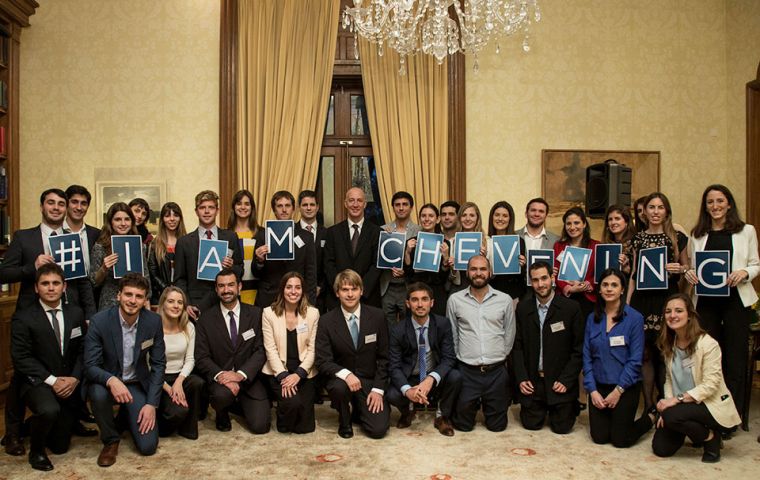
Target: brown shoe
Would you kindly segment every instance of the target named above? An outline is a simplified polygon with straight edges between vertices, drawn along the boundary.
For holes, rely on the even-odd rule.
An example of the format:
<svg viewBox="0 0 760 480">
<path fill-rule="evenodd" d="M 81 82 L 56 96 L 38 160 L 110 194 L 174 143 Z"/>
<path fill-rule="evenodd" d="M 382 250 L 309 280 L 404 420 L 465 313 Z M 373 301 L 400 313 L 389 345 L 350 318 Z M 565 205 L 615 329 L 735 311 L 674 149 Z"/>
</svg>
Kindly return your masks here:
<svg viewBox="0 0 760 480">
<path fill-rule="evenodd" d="M 407 410 L 401 413 L 401 415 L 396 426 L 401 429 L 408 428 L 411 424 L 415 416 L 416 412 L 412 409 L 413 410 Z"/>
<path fill-rule="evenodd" d="M 14 456 L 20 456 L 26 453 L 24 445 L 22 440 L 16 435 L 6 434 L 2 441 L 2 445 L 4 445 L 5 451 L 8 454 Z"/>
<path fill-rule="evenodd" d="M 454 436 L 454 430 L 449 420 L 445 417 L 439 417 L 435 419 L 434 424 L 435 428 L 443 435 L 448 436 Z"/>
<path fill-rule="evenodd" d="M 97 460 L 97 464 L 102 467 L 108 467 L 112 465 L 116 462 L 116 458 L 118 453 L 119 441 L 104 446 L 99 455 Z"/>
</svg>

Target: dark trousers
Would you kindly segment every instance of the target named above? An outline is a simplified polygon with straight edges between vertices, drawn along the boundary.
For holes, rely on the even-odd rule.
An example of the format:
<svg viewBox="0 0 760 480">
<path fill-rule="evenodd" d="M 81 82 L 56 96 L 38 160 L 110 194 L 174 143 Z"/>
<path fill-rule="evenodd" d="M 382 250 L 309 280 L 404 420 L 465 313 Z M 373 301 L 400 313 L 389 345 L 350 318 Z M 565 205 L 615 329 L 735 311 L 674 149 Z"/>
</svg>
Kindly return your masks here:
<svg viewBox="0 0 760 480">
<path fill-rule="evenodd" d="M 139 412 L 147 402 L 146 393 L 139 383 L 129 383 L 125 385 L 133 398 L 132 402 L 120 405 L 120 415 L 124 415 L 129 430 L 139 453 L 143 455 L 153 455 L 157 449 L 158 441 L 158 429 L 154 428 L 145 434 L 140 434 L 138 422 Z M 88 388 L 88 393 L 93 413 L 100 431 L 101 440 L 105 446 L 120 441 L 120 436 L 113 413 L 113 407 L 116 402 L 107 387 L 97 384 L 91 384 Z"/>
<path fill-rule="evenodd" d="M 57 397 L 51 387 L 44 383 L 26 389 L 22 397 L 24 404 L 28 405 L 32 413 L 30 429 L 31 444 L 30 449 L 34 452 L 44 451 L 46 446 L 55 454 L 65 453 L 69 447 L 74 425 L 77 421 L 77 415 L 82 403 L 80 389 L 78 388 L 66 399 Z"/>
<path fill-rule="evenodd" d="M 612 443 L 616 448 L 627 448 L 636 443 L 640 437 L 650 430 L 652 426 L 652 422 L 646 411 L 638 420 L 634 420 L 638 406 L 641 389 L 641 384 L 639 383 L 628 388 L 621 396 L 615 408 L 597 409 L 589 397 L 588 403 L 590 431 L 593 443 L 602 444 Z M 616 386 L 597 384 L 597 391 L 605 398 Z"/>
<path fill-rule="evenodd" d="M 16 375 L 12 375 L 8 388 L 6 391 L 6 400 L 4 416 L 5 424 L 5 436 L 12 436 L 21 437 L 22 425 L 24 421 L 26 406 L 21 395 L 20 389 L 22 380 Z"/>
<path fill-rule="evenodd" d="M 530 430 L 539 430 L 543 427 L 548 414 L 549 424 L 551 429 L 554 433 L 563 434 L 569 433 L 573 429 L 577 414 L 577 404 L 576 400 L 554 404 L 548 404 L 547 399 L 545 382 L 543 378 L 539 378 L 531 382 L 535 390 L 532 395 L 521 395 L 520 400 L 521 405 L 520 416 L 521 422 L 524 428 Z"/>
<path fill-rule="evenodd" d="M 491 431 L 502 431 L 506 429 L 508 422 L 507 411 L 510 404 L 509 391 L 509 377 L 505 361 L 485 371 L 460 362 L 459 370 L 462 377 L 462 384 L 452 421 L 455 428 L 462 431 L 471 431 L 474 427 L 477 413 L 482 405 L 486 428 Z"/>
<path fill-rule="evenodd" d="M 723 373 L 726 385 L 731 393 L 737 410 L 744 416 L 746 379 L 748 355 L 749 326 L 751 322 L 752 314 L 751 309 L 744 307 L 738 294 L 734 287 L 729 298 L 700 298 L 697 305 L 697 311 L 700 315 L 701 324 L 708 334 L 718 342 L 721 348 Z"/>
<path fill-rule="evenodd" d="M 256 434 L 263 434 L 268 432 L 271 426 L 270 403 L 266 388 L 261 378 L 257 376 L 253 381 L 247 381 L 240 384 L 240 390 L 236 396 L 226 387 L 216 382 L 209 384 L 210 403 L 218 418 L 229 415 L 229 409 L 235 404 L 239 405 L 249 429 Z"/>
<path fill-rule="evenodd" d="M 378 413 L 370 413 L 367 403 L 367 398 L 372 388 L 372 380 L 359 378 L 363 387 L 354 393 L 350 391 L 346 382 L 339 378 L 333 377 L 328 380 L 326 385 L 332 408 L 338 411 L 340 428 L 346 428 L 351 425 L 352 417 L 352 409 L 363 430 L 369 437 L 377 439 L 384 437 L 390 425 L 390 407 L 387 400 L 383 395 L 383 410 Z"/>
<path fill-rule="evenodd" d="M 388 329 L 393 328 L 398 322 L 406 317 L 406 285 L 404 282 L 396 283 L 390 282 L 381 300 L 383 312 L 388 323 Z"/>
<path fill-rule="evenodd" d="M 200 377 L 191 374 L 183 380 L 182 385 L 188 406 L 185 407 L 175 403 L 166 391 L 162 392 L 157 419 L 160 436 L 168 436 L 175 432 L 186 438 L 193 439 L 198 438 L 198 421 L 200 405 L 200 397 L 204 382 Z M 164 380 L 169 386 L 173 385 L 179 374 L 165 374 Z"/>
<path fill-rule="evenodd" d="M 441 383 L 434 386 L 429 393 L 428 398 L 437 398 L 442 417 L 451 418 L 456 400 L 461 389 L 462 379 L 460 372 L 455 369 L 451 369 L 441 381 Z M 403 413 L 409 409 L 410 401 L 399 389 L 392 385 L 387 388 L 386 394 L 389 403 L 397 408 Z M 419 384 L 419 376 L 413 375 L 407 379 L 409 385 L 413 387 Z"/>
<path fill-rule="evenodd" d="M 656 429 L 652 442 L 652 449 L 656 456 L 667 457 L 674 455 L 684 443 L 686 435 L 695 443 L 704 441 L 709 435 L 710 430 L 714 430 L 716 434 L 725 429 L 716 422 L 704 404 L 688 403 L 683 403 L 672 406 L 661 413 L 665 427 Z"/>
<path fill-rule="evenodd" d="M 297 392 L 294 396 L 287 398 L 282 397 L 282 389 L 279 382 L 273 377 L 269 375 L 268 380 L 273 397 L 277 402 L 276 419 L 277 417 L 277 428 L 278 432 L 285 433 L 289 432 L 301 434 L 313 432 L 315 428 L 314 400 L 315 396 L 315 384 L 313 379 L 304 379 L 299 382 L 297 386 Z"/>
</svg>

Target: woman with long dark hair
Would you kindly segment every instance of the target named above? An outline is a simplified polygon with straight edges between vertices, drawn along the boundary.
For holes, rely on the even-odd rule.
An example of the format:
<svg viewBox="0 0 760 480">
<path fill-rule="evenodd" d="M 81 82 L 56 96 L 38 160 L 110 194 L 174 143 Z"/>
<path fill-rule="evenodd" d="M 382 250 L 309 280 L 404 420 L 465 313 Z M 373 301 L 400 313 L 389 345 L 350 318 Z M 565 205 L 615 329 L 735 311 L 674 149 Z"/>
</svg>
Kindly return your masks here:
<svg viewBox="0 0 760 480">
<path fill-rule="evenodd" d="M 494 254 L 493 241 L 492 237 L 498 235 L 515 235 L 515 217 L 513 208 L 507 201 L 498 201 L 492 207 L 489 213 L 488 224 L 488 233 L 487 244 L 488 258 L 493 266 L 494 263 Z M 524 240 L 521 236 L 519 239 L 519 258 L 521 269 L 520 273 L 508 275 L 496 275 L 492 277 L 490 285 L 494 288 L 510 295 L 513 300 L 519 300 L 525 293 L 527 289 L 526 280 L 526 249 Z"/>
<path fill-rule="evenodd" d="M 741 220 L 733 195 L 726 186 L 715 184 L 707 187 L 703 193 L 697 223 L 692 231 L 689 241 L 689 252 L 692 266 L 696 266 L 696 252 L 720 250 L 730 252 L 730 274 L 727 280 L 730 289 L 728 297 L 696 296 L 695 301 L 702 327 L 719 343 L 723 353 L 723 375 L 739 412 L 744 414 L 745 408 L 746 388 L 752 388 L 746 384 L 747 348 L 753 315 L 751 307 L 759 299 L 751 282 L 760 273 L 760 258 L 758 254 L 758 243 L 755 228 Z M 694 269 L 689 269 L 684 276 L 690 283 L 696 284 L 698 279 Z"/>
<path fill-rule="evenodd" d="M 444 240 L 441 245 L 441 260 L 438 272 L 418 271 L 413 269 L 413 264 L 417 243 L 417 237 L 408 239 L 406 246 L 404 258 L 404 269 L 408 284 L 419 282 L 425 283 L 433 290 L 434 302 L 431 312 L 445 316 L 447 299 L 446 282 L 449 272 L 449 268 L 447 264 L 449 256 L 449 244 Z M 429 233 L 441 233 L 439 221 L 439 210 L 434 204 L 428 203 L 420 207 L 418 216 L 420 224 L 420 232 Z"/>
<path fill-rule="evenodd" d="M 570 282 L 557 280 L 557 290 L 566 297 L 576 300 L 580 305 L 582 313 L 586 316 L 592 311 L 597 299 L 595 291 L 595 247 L 599 242 L 590 237 L 590 227 L 583 209 L 575 206 L 566 211 L 563 217 L 563 229 L 560 240 L 556 242 L 553 249 L 555 258 L 554 263 L 555 268 L 559 269 L 564 259 L 565 248 L 572 246 L 590 249 L 591 254 L 584 280 Z"/>
<path fill-rule="evenodd" d="M 596 444 L 612 443 L 615 447 L 626 448 L 631 446 L 652 427 L 654 419 L 653 412 L 645 412 L 638 420 L 634 420 L 637 411 L 641 389 L 641 367 L 644 342 L 642 315 L 626 304 L 625 297 L 626 277 L 619 269 L 607 269 L 602 274 L 597 290 L 597 301 L 593 312 L 588 317 L 585 330 L 583 356 L 584 388 L 589 392 L 589 421 L 591 437 Z"/>
<path fill-rule="evenodd" d="M 633 255 L 632 248 L 632 241 L 635 234 L 636 230 L 631 217 L 630 209 L 620 205 L 610 205 L 606 211 L 605 216 L 605 227 L 603 232 L 602 243 L 607 244 L 612 244 L 616 243 L 622 246 L 621 254 L 619 258 L 620 268 L 625 274 L 630 274 Z"/>
<path fill-rule="evenodd" d="M 186 234 L 182 211 L 178 204 L 172 202 L 168 202 L 161 207 L 157 236 L 153 240 L 148 251 L 148 267 L 153 292 L 151 301 L 153 305 L 157 304 L 165 288 L 174 284 L 174 272 L 175 250 L 177 240 Z"/>
<path fill-rule="evenodd" d="M 257 246 L 254 239 L 259 229 L 257 222 L 255 201 L 251 192 L 244 189 L 238 191 L 233 195 L 230 212 L 227 223 L 227 229 L 235 232 L 239 241 L 239 247 L 243 253 L 244 260 L 242 282 L 242 289 L 240 293 L 240 298 L 243 303 L 254 304 L 258 287 L 258 281 L 253 274 L 254 253 Z"/>
<path fill-rule="evenodd" d="M 700 327 L 699 316 L 695 310 L 689 297 L 679 292 L 668 299 L 663 312 L 666 324 L 658 339 L 658 345 L 665 358 L 666 377 L 664 398 L 657 403 L 657 410 L 660 414 L 652 444 L 653 451 L 657 456 L 666 457 L 674 455 L 684 443 L 684 439 L 688 436 L 694 445 L 703 444 L 702 462 L 714 463 L 720 460 L 721 431 L 737 426 L 741 420 L 723 378 L 721 360 L 721 350 L 717 342 Z"/>
</svg>

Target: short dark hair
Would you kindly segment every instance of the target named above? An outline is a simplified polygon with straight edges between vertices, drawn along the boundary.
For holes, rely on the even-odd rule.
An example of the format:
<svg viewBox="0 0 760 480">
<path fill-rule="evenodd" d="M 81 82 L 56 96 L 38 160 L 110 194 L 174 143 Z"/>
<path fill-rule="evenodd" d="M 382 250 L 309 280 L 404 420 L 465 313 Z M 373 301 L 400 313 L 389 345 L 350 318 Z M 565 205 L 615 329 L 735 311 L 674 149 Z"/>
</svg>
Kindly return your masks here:
<svg viewBox="0 0 760 480">
<path fill-rule="evenodd" d="M 440 205 L 439 210 L 442 212 L 444 208 L 446 208 L 451 207 L 455 209 L 457 213 L 457 215 L 460 209 L 460 204 L 454 200 L 449 200 L 444 202 Z"/>
<path fill-rule="evenodd" d="M 529 270 L 529 276 L 534 271 L 544 268 L 546 269 L 550 276 L 553 274 L 553 270 L 552 266 L 550 266 L 548 262 L 543 260 L 538 260 L 530 265 Z"/>
<path fill-rule="evenodd" d="M 408 301 L 413 293 L 419 291 L 425 291 L 431 299 L 434 299 L 434 294 L 432 288 L 423 282 L 413 282 L 407 286 L 407 293 L 406 297 Z"/>
<path fill-rule="evenodd" d="M 410 202 L 410 207 L 414 207 L 414 200 L 411 194 L 405 191 L 398 191 L 393 194 L 391 201 L 391 205 L 392 207 L 396 200 L 402 199 L 406 199 Z"/>
<path fill-rule="evenodd" d="M 119 279 L 118 286 L 119 293 L 123 291 L 125 287 L 131 287 L 140 289 L 144 291 L 147 296 L 149 289 L 149 283 L 147 279 L 142 275 L 134 272 L 130 272 L 125 275 Z"/>
<path fill-rule="evenodd" d="M 45 263 L 40 266 L 36 271 L 35 276 L 35 283 L 39 282 L 39 280 L 43 275 L 54 274 L 60 276 L 61 280 L 65 282 L 65 278 L 64 273 L 62 269 L 58 264 L 54 263 Z"/>
<path fill-rule="evenodd" d="M 40 199 L 40 205 L 43 205 L 47 196 L 50 194 L 54 194 L 62 198 L 68 203 L 68 198 L 65 192 L 58 188 L 51 188 L 42 192 Z"/>
<path fill-rule="evenodd" d="M 300 205 L 301 202 L 306 198 L 314 198 L 318 205 L 319 203 L 318 197 L 316 192 L 312 190 L 303 190 L 299 193 L 298 198 L 298 204 Z"/>
<path fill-rule="evenodd" d="M 240 279 L 237 273 L 231 268 L 223 268 L 216 274 L 215 279 L 215 283 L 217 282 L 219 278 L 225 276 L 234 275 L 237 283 L 240 283 Z"/>
<path fill-rule="evenodd" d="M 280 199 L 285 198 L 290 200 L 291 204 L 295 209 L 295 205 L 296 207 L 294 196 L 289 191 L 281 190 L 274 193 L 271 200 L 271 208 L 274 212 L 276 202 Z"/>
<path fill-rule="evenodd" d="M 91 198 L 92 198 L 91 194 L 86 187 L 79 185 L 74 184 L 68 187 L 65 192 L 67 199 L 67 201 L 75 195 L 81 195 L 85 197 L 88 203 L 91 203 Z"/>
<path fill-rule="evenodd" d="M 534 203 L 539 203 L 543 204 L 546 208 L 546 212 L 548 215 L 549 211 L 549 205 L 547 201 L 543 198 L 541 197 L 537 197 L 528 201 L 526 205 L 526 213 L 529 209 L 531 204 Z"/>
<path fill-rule="evenodd" d="M 145 199 L 141 198 L 138 197 L 130 201 L 128 205 L 130 209 L 135 206 L 139 206 L 143 208 L 146 212 L 146 217 L 147 219 L 150 215 L 151 210 L 148 203 Z"/>
</svg>

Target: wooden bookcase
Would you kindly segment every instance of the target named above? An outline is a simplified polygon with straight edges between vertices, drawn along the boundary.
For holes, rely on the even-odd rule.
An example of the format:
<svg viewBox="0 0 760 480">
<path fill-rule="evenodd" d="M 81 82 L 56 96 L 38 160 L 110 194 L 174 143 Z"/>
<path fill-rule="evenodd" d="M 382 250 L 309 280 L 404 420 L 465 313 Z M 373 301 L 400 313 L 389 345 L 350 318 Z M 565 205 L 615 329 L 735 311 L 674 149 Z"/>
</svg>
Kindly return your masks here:
<svg viewBox="0 0 760 480">
<path fill-rule="evenodd" d="M 10 241 L 10 235 L 19 228 L 19 94 L 20 41 L 22 28 L 29 26 L 29 17 L 34 14 L 39 5 L 36 0 L 0 0 L 0 258 L 4 255 Z M 18 285 L 4 286 L 0 289 L 0 391 L 5 391 L 12 375 L 12 366 L 10 354 L 10 321 L 15 308 Z"/>
</svg>

